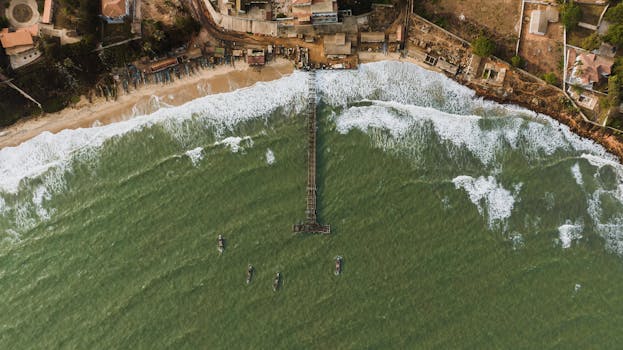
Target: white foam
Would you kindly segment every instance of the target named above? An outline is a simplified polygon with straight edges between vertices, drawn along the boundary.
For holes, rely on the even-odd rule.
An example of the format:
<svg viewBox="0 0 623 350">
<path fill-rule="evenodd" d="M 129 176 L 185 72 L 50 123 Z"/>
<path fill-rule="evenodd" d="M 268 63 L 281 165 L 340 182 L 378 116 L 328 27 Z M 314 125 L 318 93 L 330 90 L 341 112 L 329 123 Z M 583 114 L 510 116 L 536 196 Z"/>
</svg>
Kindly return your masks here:
<svg viewBox="0 0 623 350">
<path fill-rule="evenodd" d="M 21 242 L 21 237 L 19 233 L 12 229 L 8 229 L 6 230 L 5 231 L 5 237 L 1 240 L 3 241 L 11 244 L 15 244 Z"/>
<path fill-rule="evenodd" d="M 476 97 L 475 92 L 440 74 L 428 71 L 416 65 L 402 62 L 377 62 L 361 65 L 357 71 L 318 72 L 318 86 L 324 101 L 331 105 L 344 107 L 345 111 L 337 118 L 338 130 L 343 133 L 354 128 L 366 131 L 369 127 L 388 129 L 394 137 L 403 135 L 410 128 L 421 127 L 423 121 L 432 122 L 436 135 L 457 147 L 467 149 L 485 164 L 491 164 L 502 146 L 519 149 L 531 158 L 541 154 L 550 155 L 559 150 L 569 150 L 584 151 L 602 157 L 610 157 L 603 147 L 588 139 L 583 139 L 571 132 L 569 128 L 548 117 L 517 106 L 503 105 Z M 489 130 L 482 127 L 481 116 L 497 116 L 495 128 Z M 360 107 L 349 107 L 349 103 L 371 99 L 374 106 Z M 391 110 L 385 112 L 379 106 Z"/>
<path fill-rule="evenodd" d="M 20 183 L 24 179 L 38 177 L 50 169 L 59 167 L 67 169 L 72 158 L 79 154 L 96 151 L 108 140 L 156 124 L 162 125 L 173 133 L 180 130 L 175 127 L 186 120 L 196 120 L 213 126 L 218 133 L 224 132 L 240 122 L 268 115 L 280 107 L 301 111 L 305 107 L 306 73 L 296 72 L 291 75 L 275 81 L 258 83 L 251 87 L 238 90 L 233 92 L 206 96 L 177 107 L 160 109 L 153 114 L 140 116 L 122 122 L 96 127 L 62 131 L 56 134 L 45 132 L 15 147 L 8 147 L 0 150 L 0 192 L 17 193 Z"/>
<path fill-rule="evenodd" d="M 364 132 L 368 131 L 368 128 L 379 128 L 389 130 L 394 137 L 400 137 L 408 130 L 411 125 L 410 121 L 393 113 L 386 108 L 379 106 L 367 106 L 365 107 L 352 107 L 335 119 L 337 131 L 343 134 L 347 133 L 352 129 L 358 129 Z"/>
<path fill-rule="evenodd" d="M 185 155 L 189 157 L 191 161 L 194 166 L 197 166 L 203 158 L 203 149 L 202 147 L 198 147 L 196 148 L 185 152 Z"/>
<path fill-rule="evenodd" d="M 232 136 L 216 142 L 215 145 L 225 145 L 225 146 L 230 148 L 233 153 L 236 153 L 240 151 L 246 149 L 240 144 L 244 141 L 246 141 L 247 148 L 248 147 L 252 147 L 253 145 L 253 141 L 250 136 L 240 137 Z"/>
<path fill-rule="evenodd" d="M 51 195 L 46 187 L 41 185 L 36 188 L 33 194 L 32 201 L 35 207 L 35 211 L 41 220 L 49 220 L 52 214 L 48 210 L 44 208 L 43 204 L 44 200 L 50 200 Z"/>
<path fill-rule="evenodd" d="M 603 148 L 591 141 L 584 140 L 573 134 L 564 126 L 548 118 L 534 114 L 527 120 L 525 113 L 518 117 L 496 118 L 496 128 L 482 128 L 483 117 L 466 114 L 451 114 L 428 107 L 409 105 L 391 101 L 368 100 L 369 106 L 350 106 L 335 118 L 337 129 L 340 133 L 346 133 L 352 129 L 358 129 L 365 132 L 371 129 L 384 129 L 389 131 L 392 137 L 398 140 L 414 130 L 420 132 L 428 127 L 443 141 L 459 149 L 466 149 L 485 165 L 495 164 L 497 154 L 501 154 L 505 147 L 512 149 L 518 149 L 531 159 L 544 155 L 551 155 L 559 150 L 577 150 L 588 151 L 601 156 L 607 156 Z M 417 142 L 426 142 L 423 138 Z"/>
<path fill-rule="evenodd" d="M 578 223 L 572 223 L 571 221 L 567 220 L 565 224 L 558 227 L 559 234 L 559 238 L 562 248 L 565 249 L 571 247 L 572 242 L 578 240 L 582 238 L 583 225 Z"/>
<path fill-rule="evenodd" d="M 509 238 L 511 242 L 513 251 L 514 250 L 518 250 L 521 249 L 524 245 L 524 239 L 522 235 L 522 234 L 515 232 L 511 234 Z"/>
<path fill-rule="evenodd" d="M 474 178 L 470 176 L 459 176 L 451 180 L 457 189 L 461 188 L 466 191 L 471 202 L 476 205 L 478 211 L 482 216 L 487 218 L 489 226 L 492 229 L 501 223 L 503 223 L 510 217 L 516 200 L 513 194 L 501 186 L 493 176 Z"/>
<path fill-rule="evenodd" d="M 275 163 L 275 156 L 272 150 L 271 149 L 267 149 L 265 156 L 266 160 L 266 163 L 269 165 L 271 165 Z"/>
<path fill-rule="evenodd" d="M 575 163 L 571 168 L 571 171 L 573 176 L 575 180 L 578 185 L 582 186 L 584 182 L 583 181 L 582 175 L 579 163 Z"/>
<path fill-rule="evenodd" d="M 620 177 L 623 170 L 623 165 L 617 162 L 616 158 L 612 155 L 608 154 L 601 155 L 589 154 L 581 154 L 581 158 L 585 159 L 592 165 L 598 168 L 601 168 L 605 166 L 609 166 L 613 168 L 617 173 Z"/>
</svg>

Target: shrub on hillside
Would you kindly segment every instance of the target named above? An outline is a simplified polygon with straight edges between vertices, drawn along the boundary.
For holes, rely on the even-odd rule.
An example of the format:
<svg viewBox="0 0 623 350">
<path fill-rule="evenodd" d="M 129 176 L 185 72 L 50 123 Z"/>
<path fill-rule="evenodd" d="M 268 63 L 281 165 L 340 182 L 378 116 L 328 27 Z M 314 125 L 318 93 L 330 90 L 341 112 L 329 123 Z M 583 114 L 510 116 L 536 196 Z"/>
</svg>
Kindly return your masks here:
<svg viewBox="0 0 623 350">
<path fill-rule="evenodd" d="M 558 83 L 558 79 L 554 73 L 552 72 L 547 73 L 543 74 L 542 78 L 548 83 L 553 85 L 557 85 Z"/>
<path fill-rule="evenodd" d="M 562 5 L 560 10 L 561 20 L 566 29 L 571 30 L 575 29 L 580 21 L 582 16 L 582 12 L 580 7 L 571 0 L 569 2 Z"/>
<path fill-rule="evenodd" d="M 511 62 L 512 66 L 520 68 L 522 68 L 525 64 L 524 60 L 520 56 L 516 55 L 511 58 Z"/>
<path fill-rule="evenodd" d="M 472 42 L 473 51 L 475 54 L 483 57 L 487 57 L 493 54 L 496 48 L 495 43 L 490 39 L 484 36 L 480 35 Z"/>
</svg>

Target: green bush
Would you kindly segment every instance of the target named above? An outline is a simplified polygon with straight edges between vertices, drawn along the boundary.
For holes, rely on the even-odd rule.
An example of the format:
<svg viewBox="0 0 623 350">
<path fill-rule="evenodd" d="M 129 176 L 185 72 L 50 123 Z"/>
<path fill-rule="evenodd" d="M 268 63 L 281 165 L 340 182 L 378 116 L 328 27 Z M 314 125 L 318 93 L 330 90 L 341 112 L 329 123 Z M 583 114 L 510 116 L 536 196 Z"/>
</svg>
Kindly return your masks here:
<svg viewBox="0 0 623 350">
<path fill-rule="evenodd" d="M 605 37 L 606 41 L 614 45 L 619 46 L 623 45 L 623 24 L 612 24 L 608 29 L 608 31 Z"/>
<path fill-rule="evenodd" d="M 493 54 L 496 48 L 495 43 L 490 39 L 482 35 L 480 35 L 472 42 L 473 52 L 477 55 L 484 57 L 487 57 Z"/>
<path fill-rule="evenodd" d="M 581 44 L 582 48 L 591 51 L 599 48 L 602 42 L 602 38 L 598 33 L 594 32 L 589 36 L 584 39 Z"/>
<path fill-rule="evenodd" d="M 608 100 L 611 106 L 618 106 L 621 102 L 621 90 L 623 86 L 623 79 L 622 79 L 616 75 L 611 75 L 608 80 Z"/>
<path fill-rule="evenodd" d="M 552 72 L 547 73 L 543 74 L 542 79 L 546 81 L 548 83 L 553 85 L 557 85 L 558 83 L 558 79 L 554 73 Z"/>
<path fill-rule="evenodd" d="M 511 58 L 511 62 L 512 66 L 520 68 L 524 66 L 525 64 L 524 60 L 520 56 L 516 55 Z"/>
<path fill-rule="evenodd" d="M 560 10 L 561 20 L 563 24 L 568 30 L 572 30 L 576 28 L 582 16 L 582 12 L 580 7 L 571 0 L 567 3 L 562 5 Z"/>
<path fill-rule="evenodd" d="M 610 8 L 606 14 L 605 17 L 609 22 L 614 23 L 623 23 L 623 2 L 620 2 L 619 4 L 615 6 Z"/>
</svg>

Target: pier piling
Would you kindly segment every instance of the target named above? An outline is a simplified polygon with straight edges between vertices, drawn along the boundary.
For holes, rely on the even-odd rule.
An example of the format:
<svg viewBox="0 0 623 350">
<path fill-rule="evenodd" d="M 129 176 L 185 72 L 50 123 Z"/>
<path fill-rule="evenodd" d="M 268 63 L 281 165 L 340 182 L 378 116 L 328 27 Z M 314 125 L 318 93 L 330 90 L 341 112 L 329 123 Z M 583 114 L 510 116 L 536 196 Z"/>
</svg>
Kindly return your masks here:
<svg viewBox="0 0 623 350">
<path fill-rule="evenodd" d="M 293 232 L 298 233 L 315 233 L 330 234 L 330 225 L 323 225 L 317 222 L 317 197 L 316 174 L 317 121 L 316 114 L 316 86 L 315 71 L 311 69 L 308 84 L 308 162 L 307 185 L 307 200 L 306 219 L 304 223 L 297 224 L 293 225 Z"/>
</svg>

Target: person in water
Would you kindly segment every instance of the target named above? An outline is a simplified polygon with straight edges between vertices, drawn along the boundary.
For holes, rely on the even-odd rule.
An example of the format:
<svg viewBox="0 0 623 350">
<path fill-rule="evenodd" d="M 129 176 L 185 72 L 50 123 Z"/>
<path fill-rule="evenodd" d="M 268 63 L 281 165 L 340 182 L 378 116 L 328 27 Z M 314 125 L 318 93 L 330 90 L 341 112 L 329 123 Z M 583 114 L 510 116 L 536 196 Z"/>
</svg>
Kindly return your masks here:
<svg viewBox="0 0 623 350">
<path fill-rule="evenodd" d="M 247 285 L 251 281 L 254 269 L 254 267 L 250 264 L 248 264 L 247 273 L 247 280 L 246 278 Z"/>
</svg>

